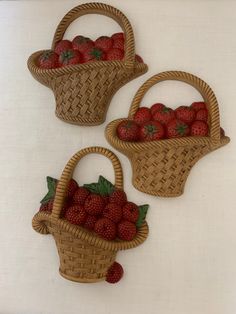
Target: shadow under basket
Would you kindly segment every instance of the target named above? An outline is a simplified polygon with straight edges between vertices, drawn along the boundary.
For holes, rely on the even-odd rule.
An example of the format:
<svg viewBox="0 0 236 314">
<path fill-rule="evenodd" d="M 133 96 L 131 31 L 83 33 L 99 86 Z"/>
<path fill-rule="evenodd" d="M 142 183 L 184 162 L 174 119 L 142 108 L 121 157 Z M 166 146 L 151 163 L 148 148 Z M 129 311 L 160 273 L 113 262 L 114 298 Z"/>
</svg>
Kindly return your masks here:
<svg viewBox="0 0 236 314">
<path fill-rule="evenodd" d="M 66 122 L 79 125 L 97 125 L 101 124 L 105 121 L 108 108 L 112 98 L 116 91 L 128 82 L 141 75 L 147 71 L 147 66 L 146 64 L 135 61 L 135 51 L 134 36 L 131 24 L 122 12 L 111 6 L 100 3 L 87 3 L 76 7 L 69 11 L 60 22 L 55 33 L 52 45 L 53 50 L 56 44 L 62 39 L 67 28 L 75 19 L 86 14 L 99 14 L 109 16 L 119 23 L 125 34 L 125 53 L 124 60 L 110 61 L 101 61 L 91 62 L 52 69 L 40 69 L 37 64 L 38 57 L 46 50 L 42 50 L 34 53 L 28 58 L 28 67 L 33 77 L 38 81 L 48 87 L 53 91 L 56 102 L 56 109 L 55 113 L 57 117 Z"/>
<path fill-rule="evenodd" d="M 99 237 L 93 232 L 89 231 L 83 227 L 71 224 L 60 216 L 63 206 L 67 189 L 69 182 L 72 177 L 74 169 L 81 158 L 91 153 L 97 153 L 105 156 L 111 160 L 115 173 L 115 186 L 119 189 L 123 189 L 123 176 L 121 166 L 117 157 L 110 151 L 101 147 L 90 147 L 80 151 L 71 158 L 67 164 L 62 174 L 57 186 L 56 193 L 52 213 L 43 212 L 39 212 L 33 217 L 32 224 L 34 230 L 42 234 L 52 234 L 55 240 L 60 260 L 60 266 L 59 271 L 62 276 L 69 280 L 78 282 L 89 283 L 101 281 L 105 280 L 108 269 L 116 259 L 116 255 L 119 250 L 124 250 L 136 247 L 145 241 L 148 235 L 148 226 L 146 222 L 139 228 L 136 237 L 131 241 L 123 241 L 119 240 L 109 241 L 103 239 Z"/>
<path fill-rule="evenodd" d="M 143 84 L 137 92 L 132 103 L 129 114 L 129 119 L 133 119 L 134 115 L 138 109 L 143 98 L 150 87 L 162 81 L 169 80 L 175 80 L 184 82 L 189 84 L 196 88 L 201 94 L 207 106 L 209 114 L 209 136 L 205 137 L 187 137 L 171 139 L 167 139 L 149 142 L 124 142 L 118 138 L 116 131 L 118 124 L 125 119 L 119 119 L 109 123 L 106 129 L 106 137 L 109 143 L 115 148 L 127 156 L 131 162 L 133 173 L 132 181 L 135 188 L 142 192 L 153 195 L 165 197 L 171 197 L 180 196 L 184 191 L 184 186 L 191 169 L 198 160 L 210 152 L 219 148 L 225 145 L 230 141 L 229 137 L 222 135 L 220 129 L 220 123 L 218 105 L 215 95 L 209 86 L 199 78 L 189 73 L 178 71 L 168 71 L 153 76 Z"/>
</svg>

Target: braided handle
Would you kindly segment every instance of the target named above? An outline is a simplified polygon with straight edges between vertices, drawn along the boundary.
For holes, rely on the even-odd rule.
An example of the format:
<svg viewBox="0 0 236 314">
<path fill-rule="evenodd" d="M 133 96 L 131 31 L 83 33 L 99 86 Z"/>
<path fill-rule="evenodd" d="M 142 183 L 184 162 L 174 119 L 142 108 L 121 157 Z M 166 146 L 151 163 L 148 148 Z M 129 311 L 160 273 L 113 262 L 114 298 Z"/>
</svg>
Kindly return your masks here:
<svg viewBox="0 0 236 314">
<path fill-rule="evenodd" d="M 95 3 L 89 3 L 80 5 L 70 10 L 63 18 L 60 22 L 55 32 L 52 44 L 52 49 L 54 49 L 57 42 L 62 40 L 65 32 L 68 27 L 73 21 L 81 16 L 88 14 L 97 14 L 104 15 L 110 17 L 116 21 L 120 25 L 123 30 L 125 34 L 125 61 L 134 63 L 135 57 L 135 46 L 133 30 L 131 25 L 129 21 L 123 13 L 117 9 L 109 5 L 93 2 Z"/>
<path fill-rule="evenodd" d="M 198 77 L 186 72 L 178 71 L 166 71 L 153 76 L 144 83 L 139 89 L 136 93 L 132 102 L 129 113 L 129 118 L 133 118 L 134 115 L 138 109 L 142 100 L 144 96 L 151 87 L 156 84 L 163 81 L 168 80 L 175 80 L 187 83 L 195 88 L 199 91 L 207 105 L 210 117 L 210 136 L 213 144 L 217 145 L 220 141 L 220 122 L 218 104 L 216 97 L 214 93 L 207 83 Z"/>
<path fill-rule="evenodd" d="M 55 199 L 53 204 L 52 217 L 59 218 L 61 210 L 63 206 L 69 182 L 72 177 L 75 168 L 80 160 L 86 155 L 94 153 L 103 155 L 109 159 L 112 163 L 114 169 L 115 177 L 115 186 L 119 189 L 123 189 L 123 174 L 121 165 L 119 160 L 114 153 L 107 149 L 102 147 L 89 147 L 84 149 L 83 149 L 76 153 L 68 162 L 65 167 L 63 171 L 60 179 L 57 186 L 56 192 Z"/>
</svg>

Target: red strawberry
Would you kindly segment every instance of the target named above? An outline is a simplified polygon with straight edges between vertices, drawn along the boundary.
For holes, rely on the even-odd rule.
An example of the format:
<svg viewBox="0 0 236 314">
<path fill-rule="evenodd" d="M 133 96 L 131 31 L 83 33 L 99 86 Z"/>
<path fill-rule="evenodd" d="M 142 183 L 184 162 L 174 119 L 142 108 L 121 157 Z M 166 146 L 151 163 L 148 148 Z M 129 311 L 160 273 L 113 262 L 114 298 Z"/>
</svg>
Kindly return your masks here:
<svg viewBox="0 0 236 314">
<path fill-rule="evenodd" d="M 160 122 L 160 123 L 165 125 L 169 123 L 169 122 L 175 118 L 175 113 L 173 109 L 166 107 L 164 107 L 160 110 L 156 111 L 153 115 L 153 119 Z"/>
<path fill-rule="evenodd" d="M 195 119 L 199 121 L 202 121 L 207 122 L 208 118 L 208 110 L 206 109 L 200 109 L 200 110 L 196 112 L 196 116 Z"/>
<path fill-rule="evenodd" d="M 201 109 L 206 109 L 206 105 L 205 102 L 193 102 L 190 107 L 194 110 L 197 111 L 199 111 Z"/>
<path fill-rule="evenodd" d="M 123 274 L 124 273 L 123 268 L 119 263 L 115 262 L 114 262 L 110 268 L 108 270 L 106 277 L 106 281 L 109 283 L 116 283 L 122 278 Z"/>
<path fill-rule="evenodd" d="M 53 206 L 53 201 L 55 200 L 51 200 L 46 203 L 43 203 L 40 207 L 39 211 L 41 211 L 52 212 Z"/>
<path fill-rule="evenodd" d="M 102 197 L 102 196 L 95 194 L 91 194 L 86 198 L 85 205 L 85 209 L 88 214 L 93 215 L 97 215 L 101 214 L 104 208 L 104 201 Z"/>
<path fill-rule="evenodd" d="M 139 210 L 137 205 L 131 202 L 127 202 L 123 208 L 123 219 L 131 222 L 136 223 L 139 217 Z"/>
<path fill-rule="evenodd" d="M 139 137 L 139 127 L 134 121 L 130 120 L 126 120 L 121 122 L 120 122 L 117 128 L 117 134 L 118 138 L 124 141 L 137 141 Z"/>
<path fill-rule="evenodd" d="M 68 208 L 67 209 L 65 213 L 65 219 L 71 223 L 72 224 L 78 225 L 82 225 L 84 224 L 86 220 L 87 214 L 82 206 L 78 205 L 75 205 Z"/>
<path fill-rule="evenodd" d="M 207 136 L 208 134 L 208 126 L 206 122 L 202 121 L 194 121 L 191 126 L 191 136 Z"/>
<path fill-rule="evenodd" d="M 110 203 L 105 207 L 103 211 L 103 215 L 104 217 L 109 219 L 115 223 L 117 223 L 121 220 L 122 216 L 122 208 L 118 205 L 114 203 Z"/>
<path fill-rule="evenodd" d="M 124 39 L 125 38 L 124 33 L 120 32 L 118 33 L 114 33 L 111 37 L 114 41 L 118 39 Z"/>
<path fill-rule="evenodd" d="M 100 61 L 105 60 L 106 56 L 104 51 L 98 48 L 94 47 L 87 49 L 83 54 L 83 62 L 96 61 Z"/>
<path fill-rule="evenodd" d="M 113 48 L 117 48 L 123 51 L 124 49 L 124 39 L 122 38 L 117 38 L 119 39 L 115 39 L 113 42 Z"/>
<path fill-rule="evenodd" d="M 101 49 L 106 52 L 112 48 L 113 44 L 113 39 L 107 36 L 102 36 L 98 38 L 97 38 L 95 42 L 95 46 L 100 49 Z"/>
<path fill-rule="evenodd" d="M 190 130 L 188 125 L 182 121 L 177 119 L 175 119 L 171 121 L 167 124 L 167 137 L 170 138 L 174 138 L 183 137 L 189 135 Z"/>
<path fill-rule="evenodd" d="M 135 61 L 140 63 L 144 63 L 143 59 L 141 58 L 142 57 L 136 54 L 135 57 Z"/>
<path fill-rule="evenodd" d="M 176 118 L 188 124 L 190 124 L 194 121 L 195 117 L 195 111 L 190 107 L 185 106 L 181 106 L 176 109 L 175 110 L 175 114 Z"/>
<path fill-rule="evenodd" d="M 152 115 L 154 115 L 156 111 L 162 110 L 165 106 L 164 104 L 160 103 L 156 103 L 152 105 L 150 109 Z"/>
<path fill-rule="evenodd" d="M 152 117 L 151 113 L 149 108 L 146 107 L 142 107 L 138 109 L 134 116 L 134 121 L 139 125 L 141 125 L 146 122 L 151 121 Z"/>
<path fill-rule="evenodd" d="M 72 49 L 72 45 L 71 41 L 67 40 L 61 40 L 61 41 L 57 43 L 55 48 L 54 51 L 59 55 L 63 52 L 67 50 L 68 50 Z"/>
<path fill-rule="evenodd" d="M 79 52 L 79 51 L 74 50 L 70 49 L 72 50 L 66 50 L 61 53 L 59 57 L 59 62 L 61 66 L 64 66 L 77 64 L 81 62 L 81 56 Z"/>
<path fill-rule="evenodd" d="M 122 207 L 127 201 L 127 197 L 125 192 L 122 190 L 117 190 L 119 189 L 115 190 L 110 196 L 109 199 L 110 203 L 114 203 Z"/>
<path fill-rule="evenodd" d="M 73 202 L 80 205 L 84 205 L 86 199 L 90 193 L 87 189 L 83 187 L 78 187 L 73 196 Z"/>
<path fill-rule="evenodd" d="M 55 52 L 51 50 L 48 50 L 44 52 L 39 56 L 38 63 L 39 67 L 45 69 L 50 69 L 58 67 L 58 56 Z"/>
<path fill-rule="evenodd" d="M 90 230 L 94 230 L 94 227 L 97 220 L 97 217 L 92 215 L 88 215 L 85 221 L 84 226 L 86 229 Z"/>
<path fill-rule="evenodd" d="M 162 139 L 164 136 L 165 132 L 164 128 L 160 122 L 156 121 L 151 121 L 143 124 L 140 129 L 140 140 L 143 141 L 150 141 Z"/>
<path fill-rule="evenodd" d="M 133 240 L 136 235 L 137 231 L 136 226 L 134 223 L 124 220 L 118 224 L 118 235 L 121 240 L 129 241 Z"/>
<path fill-rule="evenodd" d="M 86 37 L 80 35 L 75 37 L 72 42 L 73 48 L 74 50 L 78 50 L 80 53 L 84 53 L 85 51 L 94 47 L 94 42 L 90 39 Z"/>
<path fill-rule="evenodd" d="M 225 132 L 223 128 L 221 126 L 220 128 L 220 133 L 221 137 L 224 137 L 225 136 Z"/>
<path fill-rule="evenodd" d="M 95 222 L 94 230 L 98 235 L 107 240 L 111 240 L 115 239 L 116 235 L 116 227 L 115 223 L 110 220 L 106 218 L 102 218 L 98 220 L 97 220 L 96 224 Z"/>
<path fill-rule="evenodd" d="M 109 196 L 107 195 L 108 196 L 103 196 L 104 203 L 105 207 L 109 202 Z"/>
<path fill-rule="evenodd" d="M 117 48 L 113 48 L 109 50 L 106 54 L 106 59 L 107 61 L 116 60 L 122 60 L 124 57 L 124 51 L 120 49 Z"/>
<path fill-rule="evenodd" d="M 70 198 L 72 198 L 74 194 L 78 188 L 78 186 L 77 182 L 73 179 L 72 178 L 69 182 L 67 193 L 67 197 Z"/>
</svg>

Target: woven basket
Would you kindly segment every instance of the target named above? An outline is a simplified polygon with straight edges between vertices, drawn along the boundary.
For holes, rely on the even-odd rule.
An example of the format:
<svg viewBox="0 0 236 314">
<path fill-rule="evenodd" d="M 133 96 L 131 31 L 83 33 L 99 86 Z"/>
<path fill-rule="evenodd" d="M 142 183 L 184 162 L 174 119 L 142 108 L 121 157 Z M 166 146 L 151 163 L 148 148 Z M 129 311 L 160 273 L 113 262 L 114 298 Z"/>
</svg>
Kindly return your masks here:
<svg viewBox="0 0 236 314">
<path fill-rule="evenodd" d="M 125 56 L 123 61 L 107 61 L 89 62 L 85 64 L 81 64 L 52 69 L 40 69 L 37 65 L 38 58 L 43 51 L 39 51 L 32 54 L 28 60 L 28 67 L 34 78 L 51 89 L 54 93 L 56 102 L 56 109 L 55 113 L 57 117 L 66 122 L 79 125 L 97 125 L 102 124 L 105 120 L 108 107 L 113 96 L 118 89 L 131 80 L 141 75 L 147 71 L 147 65 L 143 63 L 139 63 L 135 61 L 135 47 L 133 30 L 130 23 L 124 14 L 114 7 L 101 3 L 87 3 L 76 7 L 69 11 L 60 22 L 55 33 L 52 44 L 52 50 L 58 41 L 62 40 L 64 34 L 69 25 L 77 18 L 86 14 L 101 14 L 113 18 L 121 27 L 125 34 Z"/>
<path fill-rule="evenodd" d="M 153 85 L 166 80 L 175 80 L 184 82 L 196 88 L 201 94 L 208 107 L 209 113 L 209 137 L 189 137 L 174 139 L 167 139 L 149 142 L 125 142 L 120 140 L 116 134 L 116 129 L 118 125 L 123 119 L 116 120 L 110 123 L 106 129 L 106 137 L 110 144 L 128 157 L 131 163 L 133 171 L 133 185 L 139 190 L 145 193 L 158 196 L 169 197 L 179 196 L 183 193 L 186 180 L 193 165 L 202 157 L 208 153 L 228 143 L 230 139 L 225 136 L 221 136 L 220 129 L 220 123 L 218 105 L 216 97 L 210 87 L 201 79 L 189 73 L 178 71 L 170 71 L 155 75 L 146 81 L 138 90 L 132 102 L 129 114 L 129 119 L 133 118 L 145 94 Z"/>
<path fill-rule="evenodd" d="M 65 168 L 58 183 L 52 213 L 38 212 L 33 218 L 32 223 L 34 230 L 42 234 L 47 234 L 49 233 L 53 235 L 56 243 L 60 259 L 60 267 L 59 271 L 62 276 L 70 280 L 78 282 L 97 282 L 105 279 L 108 268 L 112 265 L 115 260 L 117 251 L 133 248 L 144 242 L 148 235 L 148 226 L 145 222 L 138 230 L 136 237 L 131 241 L 107 241 L 99 237 L 94 233 L 76 225 L 71 224 L 59 216 L 63 206 L 68 185 L 74 170 L 78 162 L 85 156 L 92 153 L 96 153 L 106 156 L 112 163 L 115 174 L 115 186 L 119 189 L 123 189 L 123 177 L 121 165 L 117 157 L 110 151 L 104 148 L 98 147 L 90 147 L 80 151 L 70 159 Z"/>
</svg>

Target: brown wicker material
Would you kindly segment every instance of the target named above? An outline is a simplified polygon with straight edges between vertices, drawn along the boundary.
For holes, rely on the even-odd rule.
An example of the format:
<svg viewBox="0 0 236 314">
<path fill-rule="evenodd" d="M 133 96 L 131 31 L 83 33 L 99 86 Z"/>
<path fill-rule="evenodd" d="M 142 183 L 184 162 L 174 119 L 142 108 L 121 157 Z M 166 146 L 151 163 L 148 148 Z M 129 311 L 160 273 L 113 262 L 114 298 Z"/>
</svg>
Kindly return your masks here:
<svg viewBox="0 0 236 314">
<path fill-rule="evenodd" d="M 110 150 L 100 147 L 89 147 L 80 151 L 70 159 L 65 168 L 58 183 L 52 213 L 42 212 L 38 212 L 33 218 L 32 224 L 34 229 L 41 234 L 47 234 L 49 233 L 53 235 L 56 243 L 60 260 L 60 274 L 64 277 L 70 280 L 80 282 L 95 282 L 104 280 L 108 269 L 115 260 L 117 251 L 122 250 L 129 249 L 137 246 L 144 242 L 148 235 L 148 226 L 145 222 L 138 231 L 136 238 L 131 241 L 107 241 L 99 237 L 94 233 L 87 230 L 82 227 L 72 224 L 60 217 L 60 213 L 63 206 L 69 180 L 72 178 L 73 172 L 78 162 L 85 156 L 92 153 L 96 153 L 106 156 L 112 163 L 115 174 L 115 186 L 119 189 L 123 189 L 123 177 L 121 165 L 117 157 Z"/>
<path fill-rule="evenodd" d="M 125 142 L 120 140 L 116 134 L 116 129 L 118 125 L 123 119 L 116 120 L 110 123 L 106 129 L 106 137 L 110 144 L 128 157 L 131 163 L 133 171 L 132 183 L 139 190 L 148 194 L 166 197 L 180 196 L 183 193 L 186 180 L 193 165 L 202 157 L 208 153 L 228 143 L 230 139 L 226 136 L 221 136 L 220 131 L 220 123 L 218 105 L 217 100 L 211 88 L 201 79 L 189 73 L 178 71 L 169 71 L 155 75 L 149 79 L 140 87 L 135 96 L 132 103 L 129 114 L 129 119 L 132 119 L 146 93 L 153 85 L 166 80 L 175 80 L 184 82 L 189 84 L 196 88 L 201 94 L 208 107 L 209 113 L 209 122 L 210 129 L 208 137 L 189 137 L 174 139 L 167 139 L 149 142 Z"/>
<path fill-rule="evenodd" d="M 123 61 L 104 61 L 92 62 L 53 69 L 40 69 L 37 65 L 37 61 L 39 56 L 44 50 L 36 52 L 29 57 L 28 62 L 28 67 L 34 78 L 51 89 L 54 93 L 56 101 L 56 116 L 66 122 L 81 125 L 98 125 L 105 121 L 107 109 L 113 96 L 118 89 L 131 80 L 141 75 L 147 71 L 147 65 L 143 63 L 139 63 L 135 61 L 135 47 L 134 36 L 131 24 L 123 13 L 114 7 L 101 3 L 87 3 L 76 7 L 69 11 L 60 22 L 55 33 L 52 44 L 54 50 L 56 43 L 62 39 L 67 28 L 75 19 L 86 14 L 101 14 L 112 18 L 120 25 L 125 34 L 125 56 Z"/>
</svg>

